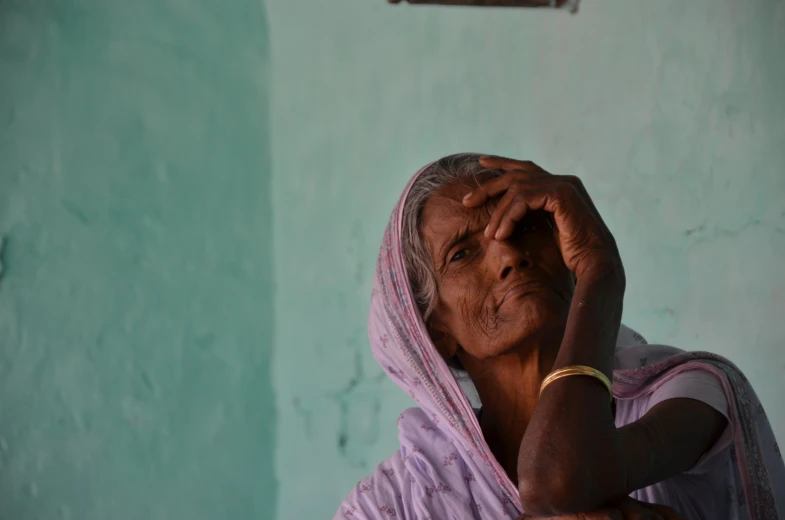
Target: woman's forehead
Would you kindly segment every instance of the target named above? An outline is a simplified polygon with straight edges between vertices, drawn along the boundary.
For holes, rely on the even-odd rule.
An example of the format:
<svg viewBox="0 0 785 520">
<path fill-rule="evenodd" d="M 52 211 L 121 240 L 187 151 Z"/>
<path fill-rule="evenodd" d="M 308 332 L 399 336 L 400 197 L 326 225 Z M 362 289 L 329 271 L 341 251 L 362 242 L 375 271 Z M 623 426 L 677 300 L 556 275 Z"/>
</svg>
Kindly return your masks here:
<svg viewBox="0 0 785 520">
<path fill-rule="evenodd" d="M 496 201 L 490 201 L 489 204 L 475 208 L 468 208 L 463 204 L 462 199 L 466 192 L 462 195 L 454 196 L 438 194 L 433 195 L 426 203 L 423 212 L 423 223 L 448 219 L 470 219 L 486 217 L 489 215 L 487 207 Z"/>
<path fill-rule="evenodd" d="M 426 202 L 423 212 L 422 226 L 421 231 L 426 239 L 430 241 L 458 233 L 484 227 L 489 220 L 490 216 L 498 201 L 492 200 L 482 206 L 474 208 L 467 208 L 463 203 L 463 198 L 471 189 L 464 186 L 463 189 L 450 188 L 442 192 L 437 192 Z"/>
<path fill-rule="evenodd" d="M 462 196 L 472 190 L 480 187 L 486 182 L 498 176 L 498 173 L 494 171 L 485 171 L 471 176 L 456 178 L 438 188 L 435 193 L 440 193 L 449 196 Z"/>
<path fill-rule="evenodd" d="M 480 187 L 482 180 L 471 178 L 457 180 L 440 188 L 427 200 L 423 209 L 423 220 L 435 217 L 441 218 L 452 217 L 456 217 L 489 216 L 489 210 L 494 208 L 499 201 L 496 199 L 492 199 L 482 206 L 475 208 L 467 208 L 463 203 L 463 198 L 471 191 Z"/>
</svg>

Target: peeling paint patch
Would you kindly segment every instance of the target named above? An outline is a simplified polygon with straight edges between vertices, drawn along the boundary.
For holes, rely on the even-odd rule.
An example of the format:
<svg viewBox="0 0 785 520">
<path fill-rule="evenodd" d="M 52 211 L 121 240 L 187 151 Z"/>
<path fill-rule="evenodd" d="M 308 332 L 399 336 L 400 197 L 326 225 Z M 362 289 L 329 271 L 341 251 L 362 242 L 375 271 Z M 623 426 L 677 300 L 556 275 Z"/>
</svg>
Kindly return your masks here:
<svg viewBox="0 0 785 520">
<path fill-rule="evenodd" d="M 61 202 L 63 209 L 83 225 L 86 226 L 90 226 L 93 220 L 81 207 L 74 203 L 68 200 L 62 200 Z"/>
<path fill-rule="evenodd" d="M 314 432 L 313 425 L 313 413 L 310 407 L 304 405 L 299 397 L 295 397 L 292 401 L 292 405 L 295 411 L 302 420 L 304 426 L 304 430 L 307 437 L 312 438 Z"/>
<path fill-rule="evenodd" d="M 371 465 L 371 455 L 380 435 L 380 417 L 382 394 L 378 384 L 386 377 L 383 371 L 371 376 L 366 376 L 363 368 L 362 353 L 358 349 L 355 353 L 355 365 L 354 376 L 348 381 L 347 385 L 332 396 L 337 402 L 340 412 L 340 428 L 337 434 L 337 449 L 341 456 L 346 459 L 351 467 L 366 468 Z"/>
</svg>

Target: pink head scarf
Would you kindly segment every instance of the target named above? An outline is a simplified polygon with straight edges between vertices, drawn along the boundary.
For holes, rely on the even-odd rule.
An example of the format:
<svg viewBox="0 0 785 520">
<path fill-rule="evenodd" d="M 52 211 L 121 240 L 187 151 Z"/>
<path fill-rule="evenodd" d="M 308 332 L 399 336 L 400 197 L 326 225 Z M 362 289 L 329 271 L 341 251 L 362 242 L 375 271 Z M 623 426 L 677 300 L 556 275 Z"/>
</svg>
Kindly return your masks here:
<svg viewBox="0 0 785 520">
<path fill-rule="evenodd" d="M 368 329 L 373 354 L 388 376 L 417 402 L 420 407 L 407 409 L 398 418 L 400 448 L 394 455 L 379 465 L 373 474 L 359 483 L 338 509 L 335 519 L 415 519 L 516 518 L 522 513 L 517 487 L 506 475 L 485 442 L 474 410 L 480 406 L 469 378 L 449 368 L 432 343 L 415 301 L 405 269 L 401 241 L 404 202 L 414 182 L 429 165 L 417 173 L 408 184 L 393 212 L 385 232 L 378 260 L 372 295 Z M 685 353 L 672 347 L 647 345 L 642 336 L 622 325 L 617 341 L 613 389 L 616 398 L 631 399 L 679 372 L 696 368 L 714 373 L 723 383 L 735 429 L 736 460 L 748 508 L 747 518 L 757 520 L 785 518 L 785 469 L 771 429 L 756 395 L 745 378 L 732 364 L 716 355 L 704 353 Z"/>
</svg>

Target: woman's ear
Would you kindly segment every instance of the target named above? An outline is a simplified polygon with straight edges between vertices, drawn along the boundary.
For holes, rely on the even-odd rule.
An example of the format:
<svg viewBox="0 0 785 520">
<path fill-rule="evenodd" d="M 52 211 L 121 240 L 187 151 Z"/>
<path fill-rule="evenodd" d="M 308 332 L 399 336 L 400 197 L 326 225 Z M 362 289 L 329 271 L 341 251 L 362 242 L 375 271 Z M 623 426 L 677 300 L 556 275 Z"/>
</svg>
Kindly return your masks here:
<svg viewBox="0 0 785 520">
<path fill-rule="evenodd" d="M 459 346 L 457 342 L 441 319 L 434 313 L 429 319 L 426 325 L 429 335 L 437 350 L 444 360 L 448 360 L 452 358 L 456 355 Z"/>
</svg>

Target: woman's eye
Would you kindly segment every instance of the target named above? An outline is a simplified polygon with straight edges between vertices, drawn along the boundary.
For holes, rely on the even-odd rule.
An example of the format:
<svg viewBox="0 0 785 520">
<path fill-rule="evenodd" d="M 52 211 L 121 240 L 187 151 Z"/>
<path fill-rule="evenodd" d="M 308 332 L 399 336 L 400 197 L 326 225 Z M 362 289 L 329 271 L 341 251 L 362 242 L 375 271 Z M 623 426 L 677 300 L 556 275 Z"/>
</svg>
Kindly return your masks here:
<svg viewBox="0 0 785 520">
<path fill-rule="evenodd" d="M 539 232 L 539 226 L 535 223 L 528 222 L 524 222 L 518 224 L 515 229 L 515 232 L 522 236 L 533 234 Z"/>
<path fill-rule="evenodd" d="M 470 254 L 468 249 L 463 249 L 458 251 L 452 256 L 452 257 L 450 261 L 452 262 L 461 260 Z"/>
<path fill-rule="evenodd" d="M 536 222 L 533 222 L 529 220 L 524 221 L 519 223 L 518 227 L 523 234 L 526 234 L 538 231 L 538 226 Z"/>
</svg>

